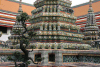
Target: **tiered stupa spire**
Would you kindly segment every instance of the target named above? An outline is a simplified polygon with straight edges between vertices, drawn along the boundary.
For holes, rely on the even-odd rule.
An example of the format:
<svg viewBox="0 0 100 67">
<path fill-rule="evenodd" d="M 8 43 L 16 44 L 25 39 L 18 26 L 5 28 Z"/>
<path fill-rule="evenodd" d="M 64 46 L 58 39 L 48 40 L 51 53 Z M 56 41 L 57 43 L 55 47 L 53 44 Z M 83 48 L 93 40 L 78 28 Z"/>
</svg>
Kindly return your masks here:
<svg viewBox="0 0 100 67">
<path fill-rule="evenodd" d="M 90 0 L 89 8 L 88 13 L 87 20 L 88 18 L 88 23 L 86 24 L 95 24 L 96 23 L 95 19 L 95 15 L 92 7 L 92 0 Z"/>
<path fill-rule="evenodd" d="M 92 0 L 90 0 L 89 6 L 89 10 L 92 10 L 93 12 L 92 4 Z"/>
<path fill-rule="evenodd" d="M 23 12 L 22 7 L 22 0 L 20 0 L 19 4 L 19 8 L 18 13 L 22 13 Z"/>
<path fill-rule="evenodd" d="M 88 13 L 87 18 L 87 23 L 85 27 L 85 32 L 84 33 L 85 37 L 84 38 L 85 42 L 90 44 L 96 40 L 97 40 L 99 36 L 98 35 L 98 31 L 99 29 L 96 23 L 95 15 L 92 7 L 92 0 L 90 0 Z"/>
<path fill-rule="evenodd" d="M 20 43 L 19 39 L 20 37 L 18 33 L 15 34 L 15 32 L 19 31 L 20 30 L 24 30 L 24 29 L 21 22 L 19 22 L 16 20 L 15 24 L 14 24 L 12 29 L 11 36 L 8 37 L 9 39 L 8 43 L 10 41 L 9 45 L 10 43 L 10 47 L 15 48 L 20 48 L 15 45 Z M 18 16 L 23 12 L 22 7 L 22 0 L 20 0 L 19 4 L 19 8 L 18 13 L 16 16 L 17 17 Z"/>
</svg>

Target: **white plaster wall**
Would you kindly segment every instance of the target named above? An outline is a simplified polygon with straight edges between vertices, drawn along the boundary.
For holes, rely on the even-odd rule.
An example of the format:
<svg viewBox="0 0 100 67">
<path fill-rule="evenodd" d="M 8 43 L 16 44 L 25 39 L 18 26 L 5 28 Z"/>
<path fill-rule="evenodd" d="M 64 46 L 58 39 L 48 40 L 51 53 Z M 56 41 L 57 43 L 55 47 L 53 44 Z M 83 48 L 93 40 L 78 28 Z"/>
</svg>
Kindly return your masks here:
<svg viewBox="0 0 100 67">
<path fill-rule="evenodd" d="M 0 38 L 1 41 L 7 41 L 9 36 L 12 34 L 10 34 L 11 28 L 7 28 L 7 34 L 2 33 L 2 36 Z"/>
</svg>

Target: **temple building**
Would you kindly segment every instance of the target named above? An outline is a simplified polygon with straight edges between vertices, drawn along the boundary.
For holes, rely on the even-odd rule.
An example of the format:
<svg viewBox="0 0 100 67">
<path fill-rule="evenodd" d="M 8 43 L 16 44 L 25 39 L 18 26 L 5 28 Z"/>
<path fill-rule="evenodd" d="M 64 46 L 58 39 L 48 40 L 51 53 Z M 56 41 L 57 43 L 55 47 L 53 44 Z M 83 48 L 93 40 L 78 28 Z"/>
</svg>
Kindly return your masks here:
<svg viewBox="0 0 100 67">
<path fill-rule="evenodd" d="M 95 66 L 96 67 L 100 67 L 100 60 L 97 59 L 100 59 L 100 50 L 94 50 L 94 49 L 91 45 L 87 44 L 84 44 L 83 37 L 84 39 L 84 35 L 80 32 L 80 26 L 77 26 L 75 22 L 76 22 L 77 18 L 78 17 L 74 16 L 74 11 L 71 7 L 72 2 L 69 0 L 36 0 L 34 3 L 34 7 L 37 9 L 33 9 L 31 13 L 32 13 L 32 21 L 28 23 L 31 23 L 31 25 L 26 27 L 29 30 L 35 30 L 33 31 L 37 33 L 37 36 L 34 38 L 30 40 L 30 45 L 26 48 L 29 49 L 34 46 L 34 50 L 31 52 L 29 52 L 29 57 L 31 57 L 35 63 L 34 63 L 29 64 L 29 67 L 34 67 L 38 66 L 43 67 L 83 67 L 81 66 L 87 67 L 91 67 Z M 0 66 L 10 67 L 14 67 L 14 65 L 13 61 L 9 61 L 7 58 L 7 56 L 9 56 L 13 57 L 12 55 L 15 51 L 19 51 L 20 53 L 24 53 L 20 50 L 20 46 L 19 49 L 17 46 L 19 42 L 18 43 L 18 38 L 20 38 L 16 35 L 18 34 L 14 34 L 13 30 L 23 29 L 21 22 L 16 21 L 13 26 L 11 34 L 11 36 L 9 36 L 9 42 L 10 40 L 12 44 L 9 43 L 8 47 L 9 46 L 15 47 L 12 49 L 10 49 L 10 47 L 5 49 L 1 49 L 0 52 Z M 96 25 L 95 20 L 95 16 L 92 9 L 91 2 L 92 4 L 91 0 L 90 1 L 90 7 L 88 12 L 89 12 L 87 16 L 88 16 L 88 20 L 84 30 L 86 31 L 84 32 L 89 32 L 91 29 L 91 25 L 95 26 L 94 27 L 93 31 L 98 31 L 98 27 Z M 19 5 L 18 15 L 23 11 L 21 1 L 23 0 L 20 0 Z M 39 61 L 38 58 L 43 58 L 42 61 Z M 38 64 L 34 64 L 36 63 L 40 63 Z M 86 35 L 85 36 L 86 38 Z M 98 35 L 97 36 L 98 38 Z"/>
<path fill-rule="evenodd" d="M 63 42 L 61 43 L 67 43 L 65 42 L 69 43 L 73 41 L 73 43 L 76 43 L 81 44 L 82 39 L 83 35 L 79 33 L 80 30 L 78 26 L 74 25 L 77 18 L 78 17 L 76 17 L 72 14 L 74 13 L 73 9 L 69 8 L 71 7 L 71 2 L 68 0 L 68 5 L 65 4 L 67 3 L 66 1 L 64 6 L 64 2 L 62 2 L 60 3 L 60 0 L 58 3 L 56 0 L 52 2 L 50 1 L 48 1 L 41 3 L 41 1 L 37 3 L 37 0 L 34 4 L 34 5 L 36 8 L 36 9 L 32 11 L 32 17 L 34 21 L 32 23 L 34 24 L 30 26 L 31 29 L 31 27 L 33 28 L 34 26 L 35 32 L 36 30 L 38 36 L 35 40 L 37 41 L 35 42 L 48 43 L 59 43 Z M 41 5 L 44 3 L 45 3 L 45 5 Z M 61 4 L 61 3 L 62 3 L 62 7 Z"/>
<path fill-rule="evenodd" d="M 96 23 L 95 15 L 92 7 L 92 1 L 90 0 L 89 8 L 87 18 L 87 22 L 84 28 L 85 29 L 84 32 L 83 32 L 85 36 L 84 37 L 84 42 L 90 44 L 92 46 L 96 45 L 92 43 L 94 42 L 94 41 L 99 39 L 99 34 L 98 36 L 99 32 L 99 29 Z"/>
<path fill-rule="evenodd" d="M 18 12 L 19 6 L 18 8 L 19 4 L 19 1 L 13 0 L 0 0 L 0 31 L 2 31 L 2 37 L 1 35 L 0 40 L 5 41 L 9 40 L 8 39 L 8 36 L 12 35 L 10 33 L 12 29 L 13 25 L 14 24 L 16 20 L 16 16 Z M 26 3 L 23 2 L 22 5 L 23 12 L 29 13 L 27 14 L 31 16 L 31 11 L 35 9 L 35 7 L 33 5 Z M 27 26 L 28 25 L 31 23 L 27 22 Z M 9 7 L 10 7 L 10 8 L 9 9 Z"/>
<path fill-rule="evenodd" d="M 77 16 L 77 21 L 75 23 L 79 26 L 81 27 L 81 31 L 84 31 L 84 28 L 87 22 L 87 17 L 89 6 L 89 2 L 85 2 L 87 3 L 80 4 L 72 7 L 74 11 L 74 15 Z M 99 8 L 100 4 L 100 0 L 94 0 L 92 1 L 92 5 L 94 12 L 97 26 L 100 28 L 100 6 Z"/>
</svg>

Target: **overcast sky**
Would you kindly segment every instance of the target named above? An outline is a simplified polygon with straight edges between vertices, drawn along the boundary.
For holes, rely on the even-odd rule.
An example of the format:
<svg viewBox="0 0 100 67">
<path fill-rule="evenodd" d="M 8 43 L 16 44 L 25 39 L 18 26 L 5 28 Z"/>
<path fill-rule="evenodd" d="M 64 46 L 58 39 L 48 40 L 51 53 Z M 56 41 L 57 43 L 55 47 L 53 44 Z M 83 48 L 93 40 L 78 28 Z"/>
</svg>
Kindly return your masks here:
<svg viewBox="0 0 100 67">
<path fill-rule="evenodd" d="M 72 6 L 78 5 L 86 2 L 89 2 L 89 0 L 69 0 L 72 1 Z M 36 0 L 22 0 L 22 2 L 33 4 Z M 20 0 L 16 0 L 18 1 Z"/>
</svg>

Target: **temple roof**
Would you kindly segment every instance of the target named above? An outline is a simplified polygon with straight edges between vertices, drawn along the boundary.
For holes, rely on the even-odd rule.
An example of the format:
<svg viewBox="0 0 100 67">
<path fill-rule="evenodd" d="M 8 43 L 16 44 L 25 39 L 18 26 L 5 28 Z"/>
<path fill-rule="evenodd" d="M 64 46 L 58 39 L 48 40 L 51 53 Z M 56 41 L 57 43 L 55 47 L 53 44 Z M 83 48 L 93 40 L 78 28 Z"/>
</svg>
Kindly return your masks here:
<svg viewBox="0 0 100 67">
<path fill-rule="evenodd" d="M 75 6 L 72 7 L 74 11 L 74 15 L 78 17 L 78 16 L 87 15 L 89 13 L 87 12 L 89 8 L 89 2 L 88 2 Z M 100 12 L 100 0 L 94 0 L 92 5 L 94 12 L 94 13 L 99 12 Z"/>
<path fill-rule="evenodd" d="M 18 5 L 19 1 L 13 0 L 2 0 L 0 4 L 0 10 L 4 10 L 16 13 L 18 12 L 19 4 Z M 74 9 L 75 13 L 73 14 L 76 16 L 80 16 L 85 15 L 89 12 L 87 12 L 89 8 L 89 2 L 87 2 L 85 3 L 71 7 Z M 24 12 L 29 13 L 27 14 L 31 15 L 31 11 L 35 9 L 36 9 L 33 5 L 29 4 L 23 2 L 22 4 L 22 8 Z M 93 4 L 94 13 L 99 12 L 100 12 L 100 6 L 99 8 L 100 4 L 100 0 L 94 0 L 92 6 Z M 10 8 L 9 9 L 9 7 L 10 7 Z M 15 9 L 15 7 L 16 7 L 16 8 Z M 98 8 L 95 8 L 96 7 Z"/>
<path fill-rule="evenodd" d="M 18 13 L 19 5 L 19 1 L 13 0 L 0 0 L 0 10 L 10 11 L 11 12 Z M 29 14 L 30 15 L 31 15 L 31 11 L 35 9 L 35 7 L 33 5 L 25 3 L 22 3 L 22 8 L 23 12 L 25 12 Z"/>
</svg>

